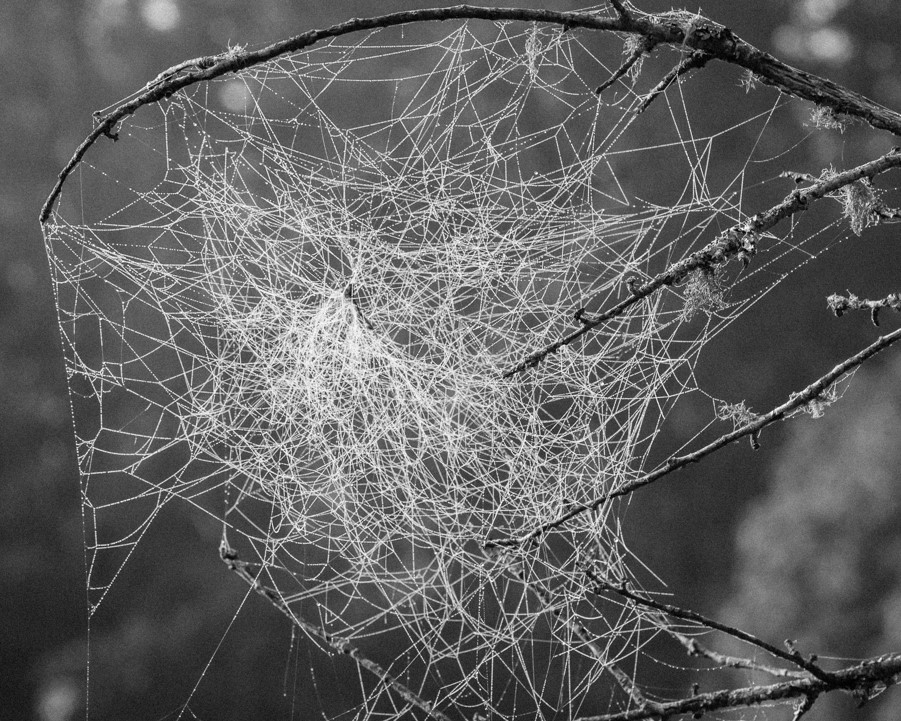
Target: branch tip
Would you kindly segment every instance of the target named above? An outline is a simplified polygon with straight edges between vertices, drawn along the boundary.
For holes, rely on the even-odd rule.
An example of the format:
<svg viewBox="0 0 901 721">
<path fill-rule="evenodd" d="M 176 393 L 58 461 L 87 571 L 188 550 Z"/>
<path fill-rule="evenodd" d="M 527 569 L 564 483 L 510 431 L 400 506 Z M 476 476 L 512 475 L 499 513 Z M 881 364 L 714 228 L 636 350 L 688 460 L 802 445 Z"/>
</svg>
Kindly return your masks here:
<svg viewBox="0 0 901 721">
<path fill-rule="evenodd" d="M 869 309 L 871 322 L 878 328 L 880 324 L 879 315 L 882 309 L 887 308 L 896 312 L 901 312 L 901 293 L 892 293 L 883 298 L 878 300 L 862 299 L 850 293 L 846 296 L 832 294 L 826 298 L 827 306 L 839 319 L 849 310 L 860 310 Z"/>
<path fill-rule="evenodd" d="M 616 71 L 611 74 L 609 78 L 596 88 L 595 92 L 597 96 L 627 74 L 631 74 L 634 81 L 640 71 L 644 56 L 652 51 L 658 43 L 654 38 L 643 37 L 639 40 L 634 40 L 631 35 L 626 42 L 624 50 L 627 57 Z"/>
</svg>

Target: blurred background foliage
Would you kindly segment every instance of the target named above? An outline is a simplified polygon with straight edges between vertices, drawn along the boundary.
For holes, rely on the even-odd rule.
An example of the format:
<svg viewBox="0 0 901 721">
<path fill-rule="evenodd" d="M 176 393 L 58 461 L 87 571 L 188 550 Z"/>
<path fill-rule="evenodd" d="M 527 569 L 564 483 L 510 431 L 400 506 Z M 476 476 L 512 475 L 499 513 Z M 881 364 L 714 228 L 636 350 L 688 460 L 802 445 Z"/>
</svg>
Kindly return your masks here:
<svg viewBox="0 0 901 721">
<path fill-rule="evenodd" d="M 37 212 L 56 174 L 91 127 L 91 111 L 109 106 L 181 59 L 220 52 L 231 44 L 260 44 L 355 16 L 426 6 L 413 2 L 332 0 L 324 3 L 265 0 L 6 0 L 0 7 L 2 174 L 0 178 L 0 325 L 0 420 L 3 430 L 0 497 L 0 719 L 66 720 L 84 717 L 87 640 L 90 635 L 91 718 L 174 719 L 189 698 L 187 719 L 304 718 L 320 707 L 333 714 L 349 705 L 359 688 L 334 683 L 355 676 L 293 635 L 283 618 L 231 578 L 217 557 L 218 527 L 169 504 L 87 632 L 79 490 L 61 349 Z M 637 497 L 627 519 L 632 550 L 665 579 L 679 603 L 724 618 L 775 641 L 790 635 L 804 652 L 853 658 L 901 648 L 901 588 L 897 563 L 901 547 L 898 498 L 901 365 L 888 354 L 863 370 L 844 399 L 821 420 L 796 422 L 767 432 L 757 454 L 743 444 Z M 819 261 L 815 270 L 781 285 L 757 311 L 729 329 L 699 372 L 716 377 L 720 394 L 763 411 L 873 338 L 875 331 L 863 315 L 835 319 L 825 310 L 825 295 L 848 290 L 871 298 L 897 291 L 901 252 L 896 226 L 886 226 L 845 241 Z M 829 77 L 898 110 L 901 106 L 901 15 L 894 0 L 707 0 L 701 10 L 754 44 L 800 67 Z M 801 171 L 816 173 L 831 163 L 840 168 L 883 152 L 897 140 L 855 124 L 844 133 L 821 133 Z M 890 693 L 870 713 L 897 718 L 901 702 Z M 672 0 L 637 0 L 644 11 L 669 10 Z M 580 3 L 555 0 L 546 6 L 574 10 Z"/>
</svg>

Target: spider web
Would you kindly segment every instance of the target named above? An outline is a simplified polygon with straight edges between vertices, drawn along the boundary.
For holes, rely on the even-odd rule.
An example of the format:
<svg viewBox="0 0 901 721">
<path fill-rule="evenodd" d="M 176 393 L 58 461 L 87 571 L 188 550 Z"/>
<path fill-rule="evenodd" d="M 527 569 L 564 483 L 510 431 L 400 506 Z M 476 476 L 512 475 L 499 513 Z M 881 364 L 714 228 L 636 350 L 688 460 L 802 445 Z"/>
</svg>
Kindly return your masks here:
<svg viewBox="0 0 901 721">
<path fill-rule="evenodd" d="M 127 121 L 116 144 L 85 163 L 45 229 L 66 353 L 82 476 L 91 613 L 98 608 L 162 507 L 174 500 L 221 519 L 224 537 L 298 617 L 373 654 L 390 673 L 439 708 L 457 707 L 469 718 L 569 718 L 631 703 L 616 669 L 633 667 L 664 621 L 650 612 L 593 598 L 580 565 L 590 559 L 612 580 L 634 580 L 641 569 L 622 536 L 623 502 L 580 515 L 536 548 L 486 553 L 485 540 L 512 537 L 561 515 L 568 507 L 619 489 L 645 472 L 676 402 L 700 393 L 693 372 L 703 346 L 786 274 L 818 252 L 823 233 L 773 235 L 750 270 L 736 264 L 653 296 L 520 374 L 502 373 L 578 325 L 575 311 L 598 312 L 627 296 L 629 279 L 645 280 L 710 242 L 717 233 L 763 208 L 774 159 L 789 152 L 769 128 L 783 101 L 740 123 L 690 116 L 679 87 L 640 116 L 632 112 L 642 97 L 626 82 L 600 99 L 593 90 L 617 63 L 592 35 L 511 24 L 472 23 L 378 32 L 291 55 L 176 94 Z M 358 718 L 399 717 L 405 708 L 376 678 L 363 678 Z M 733 169 L 712 169 L 718 148 L 738 142 L 748 149 Z M 718 421 L 714 402 L 697 434 Z"/>
</svg>

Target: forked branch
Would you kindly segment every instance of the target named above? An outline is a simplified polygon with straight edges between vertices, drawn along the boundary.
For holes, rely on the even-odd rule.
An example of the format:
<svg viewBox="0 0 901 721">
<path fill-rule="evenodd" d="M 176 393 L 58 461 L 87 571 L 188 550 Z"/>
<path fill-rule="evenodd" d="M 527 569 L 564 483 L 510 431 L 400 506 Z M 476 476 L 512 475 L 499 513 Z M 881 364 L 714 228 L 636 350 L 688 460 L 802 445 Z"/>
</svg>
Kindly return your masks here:
<svg viewBox="0 0 901 721">
<path fill-rule="evenodd" d="M 631 49 L 626 59 L 617 70 L 613 72 L 609 78 L 596 88 L 595 92 L 599 95 L 628 73 L 642 60 L 643 56 L 651 52 L 656 45 L 656 41 L 644 37 L 641 42 L 636 43 L 635 47 Z"/>
<path fill-rule="evenodd" d="M 704 646 L 694 638 L 678 632 L 671 628 L 667 628 L 666 632 L 680 642 L 686 649 L 689 655 L 706 658 L 723 667 L 744 669 L 754 671 L 759 671 L 773 676 L 787 678 L 804 678 L 808 676 L 801 672 L 787 669 L 774 667 L 749 659 L 731 656 L 714 651 Z"/>
</svg>

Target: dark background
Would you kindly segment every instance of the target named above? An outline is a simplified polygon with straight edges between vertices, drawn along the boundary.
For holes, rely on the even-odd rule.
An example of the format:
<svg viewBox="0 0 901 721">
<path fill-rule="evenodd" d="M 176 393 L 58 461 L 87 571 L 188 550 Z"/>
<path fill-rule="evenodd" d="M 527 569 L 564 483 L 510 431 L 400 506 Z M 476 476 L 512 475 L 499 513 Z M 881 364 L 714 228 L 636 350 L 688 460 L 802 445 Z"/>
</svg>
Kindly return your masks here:
<svg viewBox="0 0 901 721">
<path fill-rule="evenodd" d="M 60 341 L 37 213 L 59 170 L 91 127 L 91 111 L 109 106 L 179 60 L 222 51 L 231 43 L 256 45 L 356 16 L 424 6 L 395 1 L 306 3 L 269 0 L 7 0 L 0 7 L 2 170 L 0 177 L 0 377 L 2 440 L 0 463 L 0 707 L 0 718 L 63 721 L 83 716 L 88 631 L 80 498 Z M 901 649 L 901 535 L 898 510 L 899 366 L 888 353 L 862 372 L 847 401 L 819 425 L 797 423 L 767 432 L 761 453 L 737 445 L 674 483 L 664 483 L 630 511 L 628 532 L 634 552 L 665 579 L 681 604 L 741 621 L 762 635 L 802 637 L 805 652 L 855 657 Z M 350 692 L 334 685 L 340 671 L 319 670 L 302 638 L 294 640 L 284 620 L 230 577 L 217 558 L 218 528 L 176 509 L 119 582 L 125 591 L 91 625 L 91 718 L 173 718 L 190 697 L 188 718 L 306 718 L 318 704 L 336 713 Z M 825 311 L 824 296 L 848 290 L 874 298 L 898 290 L 899 226 L 887 226 L 850 239 L 819 261 L 815 273 L 787 283 L 770 296 L 765 307 L 723 336 L 704 372 L 719 373 L 721 395 L 747 399 L 756 410 L 768 408 L 874 338 L 876 332 L 863 316 L 837 320 Z M 813 0 L 806 2 L 708 0 L 702 10 L 750 42 L 794 64 L 829 77 L 896 109 L 901 107 L 901 13 L 891 0 Z M 812 147 L 806 172 L 882 153 L 896 140 L 854 125 Z M 668 10 L 671 2 L 639 2 L 646 11 Z M 573 10 L 579 5 L 557 1 L 547 6 Z M 886 314 L 882 323 L 894 327 L 897 319 Z M 892 712 L 884 701 L 873 714 Z M 205 664 L 215 659 L 197 689 Z"/>
</svg>

